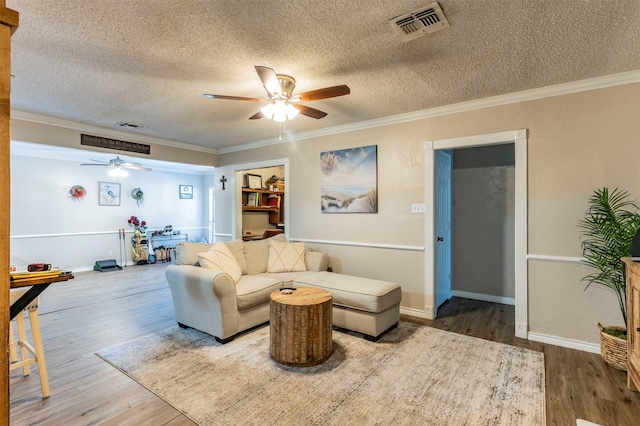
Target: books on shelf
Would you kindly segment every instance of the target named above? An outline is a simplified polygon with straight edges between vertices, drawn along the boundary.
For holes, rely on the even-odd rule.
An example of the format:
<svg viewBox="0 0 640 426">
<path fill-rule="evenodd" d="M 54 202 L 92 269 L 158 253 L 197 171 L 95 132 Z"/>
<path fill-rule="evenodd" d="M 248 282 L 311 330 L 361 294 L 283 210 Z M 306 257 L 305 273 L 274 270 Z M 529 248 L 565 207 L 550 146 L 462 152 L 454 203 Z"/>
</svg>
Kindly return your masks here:
<svg viewBox="0 0 640 426">
<path fill-rule="evenodd" d="M 280 207 L 281 197 L 277 195 L 269 195 L 267 199 L 267 206 L 279 208 Z"/>
<path fill-rule="evenodd" d="M 248 194 L 247 202 L 247 206 L 252 207 L 259 207 L 260 205 L 260 198 L 259 193 L 253 193 L 253 192 Z"/>
</svg>

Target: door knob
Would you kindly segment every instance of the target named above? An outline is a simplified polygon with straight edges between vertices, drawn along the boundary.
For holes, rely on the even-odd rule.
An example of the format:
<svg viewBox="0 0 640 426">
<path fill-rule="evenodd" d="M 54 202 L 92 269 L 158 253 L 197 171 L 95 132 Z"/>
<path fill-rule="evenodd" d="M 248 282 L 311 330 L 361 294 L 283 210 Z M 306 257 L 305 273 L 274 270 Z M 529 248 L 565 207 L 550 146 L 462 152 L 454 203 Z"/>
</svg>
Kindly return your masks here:
<svg viewBox="0 0 640 426">
<path fill-rule="evenodd" d="M 444 241 L 444 238 L 439 236 L 437 237 L 437 241 Z"/>
</svg>

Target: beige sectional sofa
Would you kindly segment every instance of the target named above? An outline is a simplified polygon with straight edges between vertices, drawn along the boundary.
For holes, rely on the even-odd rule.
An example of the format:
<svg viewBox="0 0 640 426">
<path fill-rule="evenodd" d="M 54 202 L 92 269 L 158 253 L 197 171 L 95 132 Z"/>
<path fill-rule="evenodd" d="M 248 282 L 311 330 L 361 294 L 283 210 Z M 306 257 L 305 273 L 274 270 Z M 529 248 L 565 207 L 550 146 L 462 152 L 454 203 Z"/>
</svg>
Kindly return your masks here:
<svg viewBox="0 0 640 426">
<path fill-rule="evenodd" d="M 362 333 L 367 339 L 376 340 L 384 332 L 398 324 L 401 287 L 393 283 L 327 272 L 329 261 L 328 255 L 322 252 L 307 250 L 302 243 L 289 243 L 282 234 L 268 239 L 245 242 L 241 240 L 212 244 L 184 242 L 177 244 L 172 260 L 165 273 L 172 296 L 176 320 L 181 327 L 191 327 L 212 335 L 220 342 L 225 343 L 241 332 L 270 321 L 270 293 L 283 287 L 321 287 L 333 294 L 333 326 Z"/>
</svg>

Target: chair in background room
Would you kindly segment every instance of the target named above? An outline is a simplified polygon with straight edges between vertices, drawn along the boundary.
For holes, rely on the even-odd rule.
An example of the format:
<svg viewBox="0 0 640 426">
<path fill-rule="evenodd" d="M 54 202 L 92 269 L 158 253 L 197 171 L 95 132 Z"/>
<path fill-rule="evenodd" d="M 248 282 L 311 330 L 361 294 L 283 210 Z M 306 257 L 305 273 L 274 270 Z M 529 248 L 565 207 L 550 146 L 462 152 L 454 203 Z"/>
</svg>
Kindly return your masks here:
<svg viewBox="0 0 640 426">
<path fill-rule="evenodd" d="M 262 235 L 261 239 L 266 239 L 282 233 L 283 233 L 283 230 L 281 229 L 266 229 Z"/>
</svg>

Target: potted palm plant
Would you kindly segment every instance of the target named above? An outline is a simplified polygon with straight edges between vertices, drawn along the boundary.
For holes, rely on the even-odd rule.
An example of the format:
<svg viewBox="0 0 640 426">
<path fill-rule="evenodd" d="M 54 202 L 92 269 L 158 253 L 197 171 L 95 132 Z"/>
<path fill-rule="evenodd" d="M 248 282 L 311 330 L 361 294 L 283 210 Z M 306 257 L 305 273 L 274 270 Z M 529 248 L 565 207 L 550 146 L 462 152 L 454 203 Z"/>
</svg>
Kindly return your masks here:
<svg viewBox="0 0 640 426">
<path fill-rule="evenodd" d="M 617 188 L 611 191 L 606 187 L 595 190 L 589 201 L 589 207 L 579 225 L 583 231 L 582 252 L 585 264 L 596 270 L 582 279 L 587 282 L 587 288 L 594 283 L 612 289 L 617 299 L 625 327 L 618 326 L 602 327 L 598 321 L 595 325 L 600 329 L 601 342 L 601 352 L 604 360 L 616 368 L 626 371 L 627 346 L 626 335 L 626 282 L 625 265 L 621 259 L 630 256 L 629 249 L 632 240 L 640 225 L 640 218 L 639 209 L 636 203 L 630 199 L 630 194 Z"/>
</svg>

